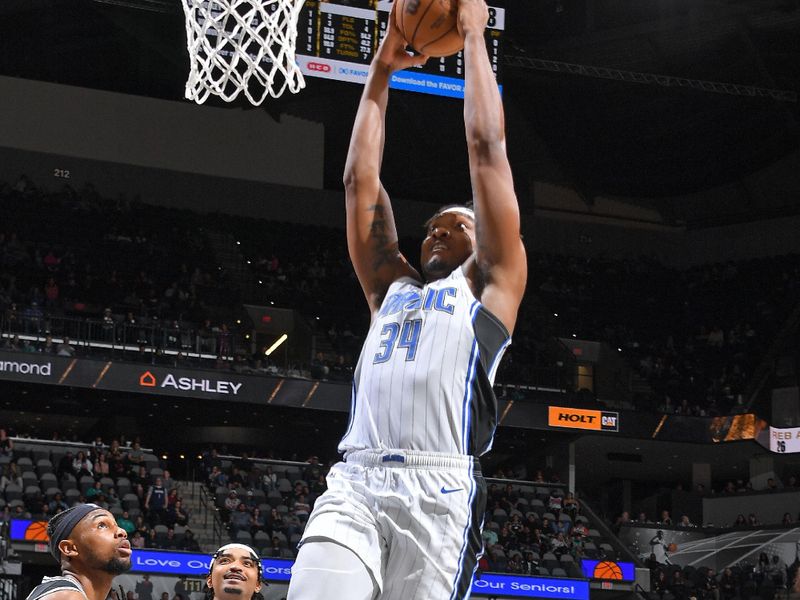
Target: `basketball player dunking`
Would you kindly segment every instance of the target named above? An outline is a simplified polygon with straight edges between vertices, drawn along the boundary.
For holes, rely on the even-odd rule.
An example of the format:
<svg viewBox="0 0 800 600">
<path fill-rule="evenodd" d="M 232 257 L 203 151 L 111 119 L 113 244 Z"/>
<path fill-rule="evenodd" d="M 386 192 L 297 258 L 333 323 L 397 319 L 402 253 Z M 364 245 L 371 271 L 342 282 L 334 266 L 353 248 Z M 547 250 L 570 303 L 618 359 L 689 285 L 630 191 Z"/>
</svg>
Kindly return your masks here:
<svg viewBox="0 0 800 600">
<path fill-rule="evenodd" d="M 125 531 L 119 527 L 110 512 L 94 504 L 78 504 L 52 517 L 48 523 L 49 549 L 61 568 L 61 576 L 47 577 L 28 595 L 27 600 L 106 600 L 111 589 L 114 577 L 131 568 L 131 548 Z"/>
<path fill-rule="evenodd" d="M 519 210 L 506 153 L 502 104 L 483 39 L 489 11 L 484 0 L 459 0 L 458 27 L 465 40 L 466 90 L 464 110 L 474 207 L 445 206 L 430 219 L 420 253 L 424 280 L 400 253 L 390 201 L 379 179 L 389 82 L 392 72 L 424 61 L 405 52 L 405 44 L 391 16 L 387 34 L 372 63 L 354 125 L 345 176 L 349 252 L 373 317 L 354 377 L 350 424 L 338 449 L 346 456 L 328 474 L 328 491 L 318 499 L 304 533 L 289 590 L 289 600 L 341 599 L 346 600 L 458 600 L 468 597 L 479 554 L 486 492 L 477 457 L 490 449 L 496 425 L 496 400 L 491 389 L 495 371 L 513 330 L 527 277 L 526 255 L 520 236 Z"/>
</svg>

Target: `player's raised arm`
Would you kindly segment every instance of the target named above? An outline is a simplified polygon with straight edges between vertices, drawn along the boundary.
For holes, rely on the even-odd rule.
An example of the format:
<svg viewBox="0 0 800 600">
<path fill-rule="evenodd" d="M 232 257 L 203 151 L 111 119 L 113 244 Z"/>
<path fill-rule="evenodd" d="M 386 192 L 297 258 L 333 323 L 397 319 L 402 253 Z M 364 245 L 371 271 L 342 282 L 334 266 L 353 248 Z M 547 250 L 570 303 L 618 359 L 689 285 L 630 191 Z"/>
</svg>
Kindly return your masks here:
<svg viewBox="0 0 800 600">
<path fill-rule="evenodd" d="M 403 276 L 420 277 L 400 252 L 394 218 L 388 195 L 380 180 L 380 173 L 385 133 L 385 120 L 390 76 L 395 71 L 424 62 L 425 57 L 410 57 L 405 51 L 405 42 L 398 31 L 392 13 L 386 36 L 373 59 L 354 123 L 344 176 L 346 198 L 348 250 L 355 270 L 372 312 L 378 309 L 391 283 Z"/>
<path fill-rule="evenodd" d="M 524 292 L 527 276 L 527 260 L 520 233 L 520 214 L 506 151 L 503 106 L 485 45 L 484 32 L 488 19 L 488 9 L 484 0 L 459 0 L 459 28 L 465 40 L 465 97 L 464 114 L 476 218 L 476 260 L 484 285 L 480 300 L 511 332 L 515 325 L 518 308 Z"/>
</svg>

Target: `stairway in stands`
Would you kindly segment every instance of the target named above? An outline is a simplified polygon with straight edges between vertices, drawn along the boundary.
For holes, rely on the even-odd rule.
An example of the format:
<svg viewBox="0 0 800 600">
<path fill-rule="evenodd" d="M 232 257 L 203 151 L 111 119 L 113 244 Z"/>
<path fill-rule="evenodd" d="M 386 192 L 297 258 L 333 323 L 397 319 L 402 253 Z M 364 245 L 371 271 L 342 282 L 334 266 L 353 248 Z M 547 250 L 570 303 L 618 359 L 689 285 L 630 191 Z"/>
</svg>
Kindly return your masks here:
<svg viewBox="0 0 800 600">
<path fill-rule="evenodd" d="M 212 504 L 204 504 L 202 499 L 203 489 L 203 484 L 199 482 L 179 481 L 179 492 L 182 498 L 183 506 L 190 511 L 188 527 L 193 532 L 202 552 L 209 554 L 215 552 L 221 544 L 219 532 L 221 527 L 218 516 Z M 217 533 L 215 535 L 215 520 Z"/>
</svg>

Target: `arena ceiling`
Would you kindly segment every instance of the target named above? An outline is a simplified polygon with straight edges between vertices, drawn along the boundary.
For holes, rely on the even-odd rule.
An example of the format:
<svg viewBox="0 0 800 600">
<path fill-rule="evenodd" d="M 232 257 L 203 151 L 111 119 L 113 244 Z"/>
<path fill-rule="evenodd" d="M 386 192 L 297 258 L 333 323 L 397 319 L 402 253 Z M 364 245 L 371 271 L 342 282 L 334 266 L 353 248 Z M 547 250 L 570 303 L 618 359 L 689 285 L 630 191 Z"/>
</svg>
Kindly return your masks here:
<svg viewBox="0 0 800 600">
<path fill-rule="evenodd" d="M 620 197 L 659 210 L 668 223 L 750 219 L 800 212 L 800 126 L 800 0 L 497 0 L 509 10 L 503 71 L 509 150 L 522 203 L 533 206 L 533 181 L 547 181 L 574 189 L 590 206 L 596 196 Z M 0 74 L 181 101 L 188 65 L 180 0 L 4 0 L 0 5 Z M 461 108 L 456 101 L 398 92 L 391 98 L 384 177 L 387 188 L 395 196 L 439 202 L 463 199 L 470 194 Z M 326 124 L 326 188 L 339 188 L 352 120 L 360 91 L 358 86 L 315 79 L 297 97 L 285 97 L 262 108 L 277 118 L 284 112 Z M 746 88 L 722 93 L 664 86 L 665 78 L 644 84 L 545 69 L 538 61 L 618 69 L 617 78 L 645 73 L 776 90 L 781 94 L 748 95 Z"/>
</svg>

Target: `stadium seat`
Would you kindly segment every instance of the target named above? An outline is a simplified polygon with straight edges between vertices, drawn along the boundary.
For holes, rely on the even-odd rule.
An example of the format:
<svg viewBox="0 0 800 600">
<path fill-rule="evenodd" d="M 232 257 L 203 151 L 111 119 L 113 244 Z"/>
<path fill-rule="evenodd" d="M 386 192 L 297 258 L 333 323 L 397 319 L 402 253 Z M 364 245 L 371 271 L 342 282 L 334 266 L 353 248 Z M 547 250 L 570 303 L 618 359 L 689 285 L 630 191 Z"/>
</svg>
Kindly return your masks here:
<svg viewBox="0 0 800 600">
<path fill-rule="evenodd" d="M 32 471 L 27 471 L 22 474 L 23 487 L 28 487 L 34 485 L 38 487 L 39 483 L 39 479 L 36 474 Z"/>
<path fill-rule="evenodd" d="M 540 517 L 546 512 L 544 503 L 540 499 L 534 498 L 529 503 L 529 508 L 533 511 Z"/>
<path fill-rule="evenodd" d="M 5 498 L 9 505 L 16 500 L 22 500 L 23 494 L 23 488 L 14 484 L 7 484 L 5 491 Z"/>
<path fill-rule="evenodd" d="M 239 530 L 236 534 L 234 539 L 239 543 L 248 545 L 252 545 L 253 539 L 249 531 L 245 530 Z"/>
<path fill-rule="evenodd" d="M 76 478 L 71 474 L 66 473 L 62 478 L 60 487 L 64 490 L 76 489 L 78 487 Z"/>
<path fill-rule="evenodd" d="M 153 528 L 155 535 L 154 542 L 155 540 L 156 545 L 161 545 L 165 542 L 167 538 L 168 528 L 164 525 L 159 524 Z"/>
<path fill-rule="evenodd" d="M 34 463 L 38 465 L 39 461 L 44 460 L 50 461 L 50 450 L 46 448 L 34 448 L 31 452 L 31 456 Z"/>
<path fill-rule="evenodd" d="M 566 553 L 561 555 L 559 559 L 560 565 L 561 563 L 562 568 L 567 568 L 566 565 L 571 564 L 575 562 L 573 557 L 569 554 Z"/>
<path fill-rule="evenodd" d="M 126 494 L 131 493 L 132 486 L 129 478 L 121 477 L 116 480 L 116 489 L 117 493 L 120 498 L 124 497 Z"/>
<path fill-rule="evenodd" d="M 109 489 L 115 487 L 114 480 L 109 477 L 102 477 L 100 480 L 100 484 L 101 488 L 104 492 L 108 492 Z"/>
<path fill-rule="evenodd" d="M 255 532 L 253 537 L 254 543 L 257 547 L 262 548 L 270 545 L 271 539 L 269 535 L 263 530 L 259 530 Z"/>
<path fill-rule="evenodd" d="M 598 550 L 596 544 L 589 542 L 585 544 L 584 549 L 586 556 L 590 558 L 597 558 L 598 554 Z"/>
<path fill-rule="evenodd" d="M 492 513 L 492 517 L 493 521 L 497 522 L 501 528 L 507 522 L 508 518 L 508 514 L 504 509 L 500 508 L 496 508 Z"/>
<path fill-rule="evenodd" d="M 302 479 L 302 474 L 301 470 L 297 467 L 287 467 L 285 477 L 293 482 Z"/>
<path fill-rule="evenodd" d="M 17 459 L 17 465 L 19 472 L 23 474 L 27 472 L 34 472 L 34 466 L 32 460 L 26 456 Z"/>
<path fill-rule="evenodd" d="M 545 567 L 541 566 L 539 566 L 537 570 L 538 570 L 538 574 L 542 576 L 548 576 L 550 575 L 550 571 Z"/>
<path fill-rule="evenodd" d="M 547 552 L 542 557 L 542 565 L 546 567 L 549 571 L 560 566 L 559 560 L 553 553 Z"/>
<path fill-rule="evenodd" d="M 154 467 L 149 470 L 149 474 L 152 481 L 154 481 L 156 477 L 163 477 L 164 473 L 163 469 L 159 467 Z"/>
<path fill-rule="evenodd" d="M 64 490 L 64 495 L 65 501 L 70 507 L 80 500 L 81 493 L 75 488 L 69 488 L 71 489 Z"/>
<path fill-rule="evenodd" d="M 30 485 L 25 487 L 23 496 L 26 502 L 39 499 L 42 497 L 42 491 L 38 485 Z"/>
<path fill-rule="evenodd" d="M 279 547 L 284 548 L 288 547 L 288 541 L 284 533 L 280 531 L 273 532 L 273 538 L 278 538 Z"/>
<path fill-rule="evenodd" d="M 45 498 L 49 501 L 53 499 L 56 494 L 62 493 L 59 487 L 47 487 L 45 493 Z"/>
<path fill-rule="evenodd" d="M 292 559 L 295 558 L 295 552 L 291 549 L 287 547 L 288 548 L 281 548 L 280 553 L 280 558 L 288 559 Z"/>
<path fill-rule="evenodd" d="M 542 516 L 543 519 L 548 519 L 552 522 L 556 521 L 556 519 L 555 515 L 551 512 L 544 512 Z"/>
<path fill-rule="evenodd" d="M 229 496 L 230 490 L 226 487 L 218 486 L 215 491 L 215 502 L 216 506 L 221 508 L 224 507 L 226 498 Z"/>
<path fill-rule="evenodd" d="M 129 493 L 122 497 L 122 505 L 124 509 L 129 511 L 134 508 L 140 508 L 139 498 L 135 494 Z"/>
<path fill-rule="evenodd" d="M 551 575 L 557 577 L 567 577 L 567 572 L 562 568 L 558 568 L 558 567 L 551 570 Z"/>
<path fill-rule="evenodd" d="M 59 487 L 57 478 L 54 473 L 46 473 L 41 475 L 39 479 L 40 485 L 44 490 L 50 487 Z"/>
<path fill-rule="evenodd" d="M 36 463 L 36 472 L 40 477 L 44 474 L 54 472 L 53 466 L 49 459 L 50 458 L 41 458 Z"/>
<path fill-rule="evenodd" d="M 589 529 L 588 532 L 588 537 L 592 538 L 597 539 L 602 537 L 598 530 L 596 529 Z"/>
<path fill-rule="evenodd" d="M 109 511 L 115 519 L 119 520 L 122 516 L 124 511 L 123 510 L 120 506 L 113 506 L 109 508 Z"/>
<path fill-rule="evenodd" d="M 78 482 L 78 486 L 82 494 L 85 495 L 87 490 L 94 485 L 94 479 L 89 476 L 82 476 Z"/>
<path fill-rule="evenodd" d="M 277 480 L 277 491 L 283 494 L 288 494 L 292 492 L 293 488 L 291 483 L 288 478 L 282 478 Z"/>
<path fill-rule="evenodd" d="M 153 454 L 149 453 L 143 454 L 143 458 L 145 465 L 148 470 L 152 470 L 154 468 L 159 467 L 159 461 L 158 457 Z"/>
<path fill-rule="evenodd" d="M 290 548 L 295 549 L 299 543 L 301 539 L 302 535 L 295 533 L 290 536 L 290 537 L 288 541 L 288 544 Z"/>
</svg>

